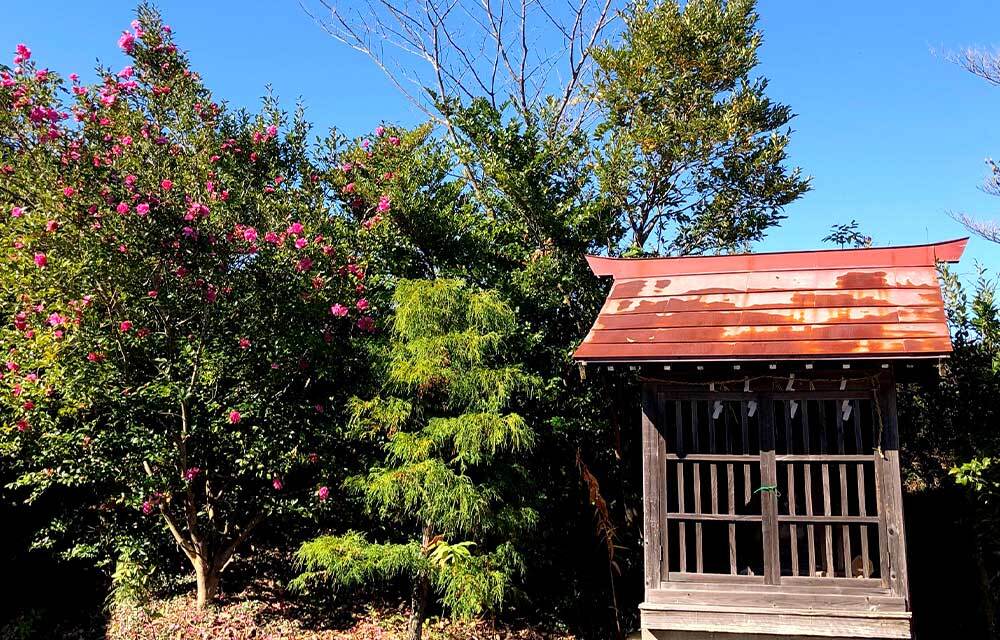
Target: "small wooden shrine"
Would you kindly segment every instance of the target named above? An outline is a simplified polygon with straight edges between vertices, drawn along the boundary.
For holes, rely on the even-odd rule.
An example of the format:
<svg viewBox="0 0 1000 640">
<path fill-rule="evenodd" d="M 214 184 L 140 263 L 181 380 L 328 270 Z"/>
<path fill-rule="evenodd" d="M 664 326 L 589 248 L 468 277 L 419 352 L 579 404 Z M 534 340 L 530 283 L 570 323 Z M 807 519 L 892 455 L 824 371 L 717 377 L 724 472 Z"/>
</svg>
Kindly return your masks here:
<svg viewBox="0 0 1000 640">
<path fill-rule="evenodd" d="M 606 303 L 575 357 L 589 369 L 634 370 L 641 380 L 644 493 L 645 598 L 640 610 L 644 638 L 720 639 L 755 638 L 911 638 L 894 382 L 904 376 L 930 375 L 952 349 L 935 265 L 960 259 L 966 239 L 936 244 L 904 247 L 650 259 L 587 258 L 595 274 L 615 278 Z"/>
</svg>

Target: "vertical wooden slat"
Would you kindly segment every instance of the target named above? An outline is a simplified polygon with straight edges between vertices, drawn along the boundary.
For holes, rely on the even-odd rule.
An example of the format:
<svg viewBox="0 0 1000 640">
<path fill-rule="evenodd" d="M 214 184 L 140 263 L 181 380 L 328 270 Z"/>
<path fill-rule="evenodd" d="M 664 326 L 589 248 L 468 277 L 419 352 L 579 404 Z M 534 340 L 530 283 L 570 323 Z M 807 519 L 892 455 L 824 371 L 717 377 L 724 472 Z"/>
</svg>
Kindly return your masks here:
<svg viewBox="0 0 1000 640">
<path fill-rule="evenodd" d="M 700 463 L 694 461 L 692 465 L 693 475 L 693 486 L 694 514 L 701 514 L 702 501 Z M 698 400 L 691 400 L 691 408 L 692 450 L 697 453 L 702 453 L 699 442 L 699 421 Z M 703 573 L 703 525 L 701 521 L 696 521 L 694 525 L 695 533 L 695 546 L 696 572 Z"/>
<path fill-rule="evenodd" d="M 669 502 L 666 455 L 666 426 L 668 418 L 666 397 L 661 391 L 657 396 L 655 424 L 657 436 L 657 479 L 661 493 L 660 498 L 660 577 L 661 581 L 666 580 L 670 573 L 669 552 L 669 524 L 666 518 Z"/>
<path fill-rule="evenodd" d="M 850 524 L 843 524 L 841 527 L 844 573 L 844 577 L 852 577 L 852 558 L 850 536 Z M 847 486 L 847 465 L 841 463 L 839 466 L 840 481 L 841 515 L 847 516 L 849 513 Z"/>
<path fill-rule="evenodd" d="M 844 577 L 851 577 L 851 566 L 852 562 L 850 548 L 850 529 L 848 524 L 842 524 L 841 529 L 841 544 L 843 557 Z M 840 501 L 841 515 L 848 515 L 847 483 L 846 474 L 846 464 L 838 465 L 840 493 Z M 845 454 L 845 436 L 844 421 L 840 404 L 837 404 L 836 424 L 837 454 Z"/>
<path fill-rule="evenodd" d="M 740 401 L 740 410 L 742 441 L 742 453 L 749 456 L 749 449 L 750 445 L 749 441 L 748 412 L 748 405 L 746 400 Z M 744 507 L 748 506 L 752 499 L 751 476 L 750 464 L 743 464 L 744 488 Z"/>
<path fill-rule="evenodd" d="M 791 575 L 799 576 L 798 537 L 797 539 L 798 525 L 793 523 L 789 525 L 789 537 L 791 560 Z M 795 515 L 795 501 L 796 497 L 795 488 L 795 482 L 794 463 L 790 462 L 786 464 L 787 491 L 789 515 Z M 783 402 L 785 410 L 785 443 L 786 453 L 790 454 L 794 453 L 791 408 L 791 402 Z"/>
<path fill-rule="evenodd" d="M 675 403 L 675 414 L 676 418 L 675 425 L 676 450 L 679 457 L 685 453 L 683 419 L 683 403 L 678 399 Z M 687 572 L 687 550 L 686 543 L 687 523 L 683 519 L 677 522 L 678 531 L 679 572 Z M 685 513 L 685 496 L 684 469 L 685 463 L 678 461 L 676 465 L 678 512 Z"/>
<path fill-rule="evenodd" d="M 709 464 L 710 480 L 710 502 L 711 514 L 718 514 L 719 501 L 718 486 L 718 465 L 714 463 Z M 717 448 L 716 427 L 716 420 L 714 417 L 714 400 L 708 401 L 708 411 L 709 449 L 709 454 L 715 454 L 719 453 Z"/>
<path fill-rule="evenodd" d="M 728 524 L 729 542 L 729 549 L 730 571 L 731 575 L 736 575 L 737 571 L 736 538 L 736 527 L 734 521 Z M 733 463 L 728 463 L 727 467 L 728 507 L 727 511 L 731 515 L 735 514 L 734 470 Z"/>
<path fill-rule="evenodd" d="M 703 525 L 701 521 L 697 520 L 694 525 L 695 531 L 696 572 L 703 573 Z M 702 514 L 701 501 L 701 484 L 700 463 L 696 462 L 691 465 L 693 470 L 694 514 Z"/>
<path fill-rule="evenodd" d="M 688 465 L 682 461 L 678 461 L 676 465 L 678 500 L 678 513 L 687 513 L 686 509 L 685 468 Z M 687 572 L 687 548 L 686 544 L 687 532 L 687 521 L 679 519 L 678 524 L 679 568 L 680 572 Z"/>
<path fill-rule="evenodd" d="M 866 493 L 866 480 L 865 463 L 858 463 L 856 467 L 857 483 L 857 493 L 860 516 L 867 516 Z M 862 577 L 869 578 L 871 574 L 871 563 L 869 551 L 868 529 L 866 525 L 859 526 L 862 561 Z M 860 415 L 861 406 L 860 401 L 854 401 L 853 415 L 855 436 L 856 454 L 862 454 L 863 442 Z"/>
<path fill-rule="evenodd" d="M 776 492 L 772 490 L 760 491 L 762 519 L 762 536 L 764 560 L 764 584 L 779 584 L 781 572 L 780 563 Z M 761 487 L 773 487 L 776 483 L 774 440 L 774 413 L 773 400 L 766 398 L 759 404 L 760 418 L 758 422 L 760 426 Z"/>
<path fill-rule="evenodd" d="M 806 462 L 803 466 L 804 491 L 806 514 L 810 516 L 813 515 L 813 498 L 812 467 L 811 463 Z M 809 570 L 807 575 L 814 576 L 816 572 L 815 541 L 815 527 L 812 523 L 806 526 L 808 550 L 807 550 Z M 803 444 L 804 454 L 810 454 L 810 443 L 808 401 L 804 400 L 802 404 L 802 418 Z"/>
<path fill-rule="evenodd" d="M 734 466 L 731 462 L 726 464 L 727 484 L 727 512 L 730 516 L 735 514 Z M 733 521 L 728 524 L 730 575 L 737 575 L 736 538 L 736 527 Z M 725 439 L 726 443 L 725 448 L 726 454 L 733 454 L 733 442 L 730 413 L 724 410 Z"/>
<path fill-rule="evenodd" d="M 825 550 L 825 575 L 832 578 L 835 574 L 833 560 L 833 552 L 832 525 L 824 524 L 823 527 L 824 532 Z M 825 463 L 821 465 L 824 515 L 831 515 L 831 505 L 830 484 L 829 465 Z"/>
<path fill-rule="evenodd" d="M 825 575 L 832 578 L 835 573 L 833 563 L 833 552 L 832 525 L 825 524 L 823 528 L 824 537 Z M 828 447 L 828 437 L 826 403 L 833 402 L 836 406 L 836 401 L 820 400 L 819 405 L 820 429 L 821 433 L 820 448 L 820 455 L 826 455 Z M 829 464 L 823 463 L 821 466 L 822 488 L 824 515 L 831 515 Z"/>
<path fill-rule="evenodd" d="M 645 516 L 644 521 L 644 580 L 647 593 L 660 587 L 660 562 L 661 546 L 660 529 L 661 519 L 657 516 L 660 512 L 660 497 L 659 482 L 656 478 L 659 463 L 657 459 L 658 437 L 655 422 L 655 409 L 653 397 L 653 388 L 648 384 L 643 386 L 642 395 L 642 435 L 643 457 L 643 487 Z"/>
</svg>

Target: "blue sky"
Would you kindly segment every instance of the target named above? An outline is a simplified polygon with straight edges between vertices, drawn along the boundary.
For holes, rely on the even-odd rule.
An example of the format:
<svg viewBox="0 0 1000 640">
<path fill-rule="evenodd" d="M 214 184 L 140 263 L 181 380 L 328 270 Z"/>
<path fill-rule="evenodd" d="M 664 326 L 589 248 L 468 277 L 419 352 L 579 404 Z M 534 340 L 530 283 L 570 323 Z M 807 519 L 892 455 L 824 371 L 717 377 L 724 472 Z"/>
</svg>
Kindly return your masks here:
<svg viewBox="0 0 1000 640">
<path fill-rule="evenodd" d="M 764 33 L 760 72 L 771 79 L 770 96 L 790 104 L 796 114 L 790 160 L 814 177 L 814 190 L 786 210 L 789 218 L 760 245 L 760 251 L 819 247 L 831 224 L 857 219 L 879 245 L 913 244 L 964 236 L 964 230 L 945 215 L 950 209 L 1000 217 L 1000 200 L 981 193 L 979 185 L 986 172 L 985 157 L 1000 156 L 1000 127 L 995 120 L 1000 104 L 1000 88 L 993 88 L 945 60 L 942 53 L 967 46 L 1000 47 L 1000 3 L 991 0 L 829 1 L 760 0 L 761 27 Z M 317 27 L 294 0 L 170 0 L 157 4 L 216 95 L 240 106 L 255 107 L 269 82 L 287 107 L 301 97 L 310 118 L 322 129 L 334 124 L 349 135 L 370 131 L 381 119 L 412 125 L 421 118 L 366 59 L 335 41 Z M 0 23 L 0 50 L 12 53 L 15 43 L 27 42 L 40 64 L 65 74 L 75 71 L 86 77 L 97 60 L 115 67 L 124 61 L 114 42 L 131 19 L 134 3 L 120 0 L 7 2 Z M 974 260 L 1000 272 L 1000 247 L 973 238 L 960 271 L 971 274 Z"/>
</svg>

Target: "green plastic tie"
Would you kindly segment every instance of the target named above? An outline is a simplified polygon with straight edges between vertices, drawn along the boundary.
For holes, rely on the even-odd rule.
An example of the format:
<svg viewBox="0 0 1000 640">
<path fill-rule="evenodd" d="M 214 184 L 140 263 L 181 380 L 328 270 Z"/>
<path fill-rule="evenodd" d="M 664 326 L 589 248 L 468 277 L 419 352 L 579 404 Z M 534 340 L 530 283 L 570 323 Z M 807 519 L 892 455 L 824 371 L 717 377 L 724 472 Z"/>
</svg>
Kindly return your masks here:
<svg viewBox="0 0 1000 640">
<path fill-rule="evenodd" d="M 753 491 L 754 494 L 766 492 L 774 492 L 776 496 L 780 496 L 777 485 L 762 485 Z"/>
</svg>

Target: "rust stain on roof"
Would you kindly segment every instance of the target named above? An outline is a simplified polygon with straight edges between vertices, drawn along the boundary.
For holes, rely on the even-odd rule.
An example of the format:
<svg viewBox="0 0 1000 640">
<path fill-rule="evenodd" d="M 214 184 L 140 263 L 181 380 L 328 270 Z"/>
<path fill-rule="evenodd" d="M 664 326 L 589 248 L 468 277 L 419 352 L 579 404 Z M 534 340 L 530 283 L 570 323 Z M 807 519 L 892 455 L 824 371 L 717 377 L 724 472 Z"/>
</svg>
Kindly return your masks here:
<svg viewBox="0 0 1000 640">
<path fill-rule="evenodd" d="M 614 277 L 614 283 L 601 312 L 574 356 L 579 361 L 640 361 L 886 357 L 922 357 L 947 354 L 952 350 L 935 263 L 959 261 L 968 238 L 940 243 L 902 247 L 646 259 L 621 259 L 587 256 L 594 274 Z"/>
</svg>

